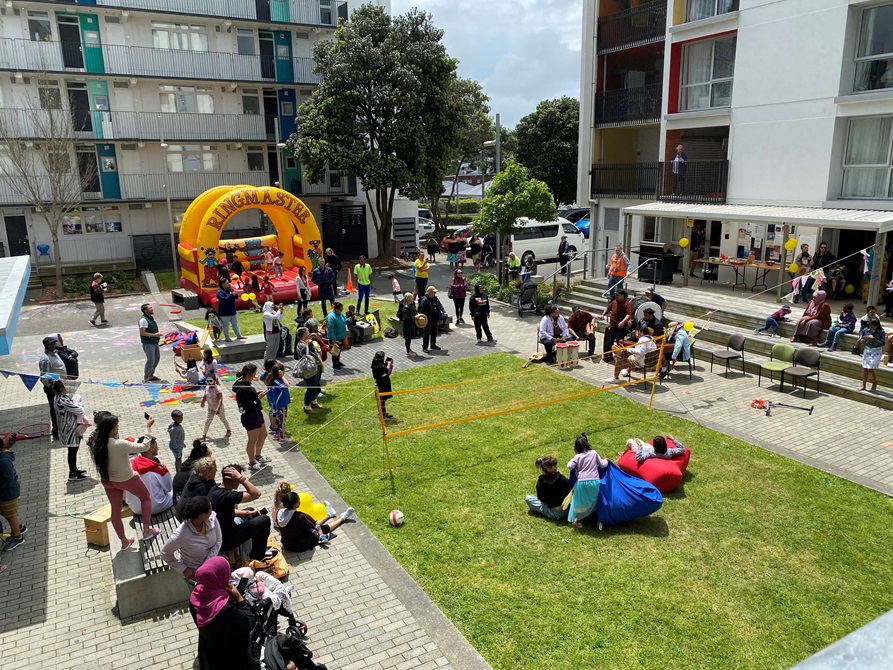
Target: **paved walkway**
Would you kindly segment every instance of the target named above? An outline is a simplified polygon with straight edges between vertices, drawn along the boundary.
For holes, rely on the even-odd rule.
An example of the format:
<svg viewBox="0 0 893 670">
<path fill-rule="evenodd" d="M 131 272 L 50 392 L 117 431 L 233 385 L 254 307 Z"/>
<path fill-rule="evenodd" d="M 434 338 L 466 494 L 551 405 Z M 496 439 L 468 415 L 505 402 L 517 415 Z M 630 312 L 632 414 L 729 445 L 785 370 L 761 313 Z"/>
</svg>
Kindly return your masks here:
<svg viewBox="0 0 893 670">
<path fill-rule="evenodd" d="M 65 649 L 53 659 L 54 668 L 192 668 L 196 635 L 189 615 L 178 611 L 123 624 L 115 617 L 109 553 L 87 549 L 80 521 L 66 516 L 66 507 L 92 492 L 98 497 L 75 504 L 74 512 L 85 512 L 105 502 L 86 452 L 79 461 L 93 476 L 81 484 L 66 482 L 65 449 L 56 449 L 45 439 L 34 439 L 17 445 L 17 466 L 23 486 L 22 515 L 29 527 L 25 544 L 1 558 L 10 566 L 0 579 L 4 616 L 0 625 L 0 657 L 5 668 L 45 667 L 47 649 Z M 291 582 L 297 585 L 297 610 L 312 628 L 309 644 L 321 661 L 337 668 L 487 668 L 484 661 L 372 536 L 360 520 L 345 527 L 329 550 L 290 556 Z M 657 390 L 654 406 L 893 495 L 893 445 L 883 429 L 889 416 L 877 408 L 826 395 L 816 400 L 814 414 L 779 408 L 769 417 L 749 407 L 750 400 L 762 396 L 802 405 L 773 388 L 758 389 L 753 379 L 734 372 L 728 380 L 698 364 L 692 382 L 681 372 Z M 498 343 L 489 347 L 476 344 L 472 327 L 461 327 L 443 339 L 444 354 L 406 359 L 401 339 L 351 349 L 342 357 L 347 366 L 334 379 L 366 378 L 374 351 L 382 347 L 404 368 L 497 351 L 511 351 L 525 357 L 534 351 L 537 321 L 532 315 L 520 320 L 513 309 L 494 304 L 491 326 Z M 106 380 L 140 379 L 143 361 L 135 328 L 122 324 L 135 323 L 142 297 L 121 298 L 110 305 L 111 328 L 70 332 L 69 343 L 82 352 L 82 377 Z M 26 310 L 27 333 L 15 339 L 13 354 L 0 360 L 0 368 L 34 372 L 43 334 L 89 319 L 89 305 L 79 303 Z M 265 449 L 275 463 L 253 479 L 268 497 L 282 476 L 342 509 L 345 504 L 298 451 L 270 442 Z M 112 408 L 121 416 L 122 434 L 138 434 L 143 424 L 140 402 L 149 398 L 141 387 L 112 388 L 86 383 L 80 389 L 89 409 Z M 17 377 L 0 381 L 0 430 L 46 420 L 45 398 L 39 389 L 29 394 Z M 223 433 L 214 425 L 210 437 L 218 462 L 244 462 L 244 439 L 237 429 L 232 440 L 212 437 Z M 611 373 L 606 364 L 585 362 L 568 374 L 598 385 Z M 197 406 L 182 405 L 188 437 L 200 434 L 205 413 Z M 647 404 L 645 386 L 616 391 L 630 398 Z M 160 377 L 173 372 L 169 354 L 163 354 Z M 228 417 L 239 420 L 234 401 L 226 399 Z M 162 448 L 162 459 L 172 460 Z"/>
</svg>

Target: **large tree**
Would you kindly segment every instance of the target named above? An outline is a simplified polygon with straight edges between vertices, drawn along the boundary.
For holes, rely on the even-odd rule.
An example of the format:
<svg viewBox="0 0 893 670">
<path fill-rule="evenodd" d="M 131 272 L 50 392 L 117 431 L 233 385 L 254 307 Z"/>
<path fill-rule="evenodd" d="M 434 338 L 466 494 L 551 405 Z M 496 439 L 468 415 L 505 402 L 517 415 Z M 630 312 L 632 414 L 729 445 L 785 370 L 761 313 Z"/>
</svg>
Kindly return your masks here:
<svg viewBox="0 0 893 670">
<path fill-rule="evenodd" d="M 77 154 L 76 128 L 70 111 L 61 109 L 61 100 L 47 98 L 41 106 L 35 98 L 26 102 L 27 109 L 0 109 L 0 142 L 6 150 L 0 157 L 0 173 L 11 189 L 32 206 L 47 223 L 52 243 L 55 272 L 56 296 L 62 296 L 62 259 L 59 242 L 60 230 L 71 214 L 81 207 L 84 192 L 94 189 L 98 170 L 95 159 Z"/>
<path fill-rule="evenodd" d="M 540 103 L 534 112 L 522 118 L 515 129 L 517 140 L 517 160 L 528 167 L 531 176 L 546 183 L 556 203 L 572 204 L 576 197 L 576 187 L 579 131 L 579 101 L 566 96 L 556 100 L 547 100 Z"/>
<path fill-rule="evenodd" d="M 443 33 L 432 24 L 430 15 L 415 9 L 393 18 L 380 7 L 363 5 L 337 29 L 333 40 L 320 41 L 313 50 L 317 70 L 323 81 L 297 112 L 297 133 L 288 140 L 289 149 L 299 157 L 310 181 L 320 181 L 327 168 L 355 176 L 361 181 L 377 234 L 379 256 L 387 255 L 391 238 L 394 201 L 398 193 L 411 198 L 430 191 L 432 164 L 443 166 L 444 140 L 455 134 L 458 121 L 449 96 L 454 89 L 456 62 L 448 56 L 441 40 Z"/>
<path fill-rule="evenodd" d="M 547 185 L 542 181 L 530 178 L 527 168 L 510 158 L 505 169 L 494 178 L 483 200 L 481 214 L 475 225 L 475 230 L 484 234 L 499 234 L 504 246 L 511 234 L 523 228 L 523 223 L 519 223 L 518 219 L 524 217 L 541 221 L 551 221 L 557 219 L 557 210 Z"/>
</svg>

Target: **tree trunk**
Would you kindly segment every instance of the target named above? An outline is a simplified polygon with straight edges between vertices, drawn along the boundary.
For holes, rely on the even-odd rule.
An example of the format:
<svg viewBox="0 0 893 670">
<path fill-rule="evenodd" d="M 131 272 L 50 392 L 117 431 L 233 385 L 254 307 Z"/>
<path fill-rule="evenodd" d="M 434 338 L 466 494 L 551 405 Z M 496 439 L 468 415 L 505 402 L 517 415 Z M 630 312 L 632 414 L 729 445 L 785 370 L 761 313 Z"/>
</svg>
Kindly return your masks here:
<svg viewBox="0 0 893 670">
<path fill-rule="evenodd" d="M 59 245 L 59 229 L 60 225 L 58 221 L 54 222 L 50 221 L 49 217 L 44 216 L 50 230 L 54 253 L 55 277 L 55 296 L 59 298 L 63 297 L 62 275 L 61 256 Z"/>
</svg>

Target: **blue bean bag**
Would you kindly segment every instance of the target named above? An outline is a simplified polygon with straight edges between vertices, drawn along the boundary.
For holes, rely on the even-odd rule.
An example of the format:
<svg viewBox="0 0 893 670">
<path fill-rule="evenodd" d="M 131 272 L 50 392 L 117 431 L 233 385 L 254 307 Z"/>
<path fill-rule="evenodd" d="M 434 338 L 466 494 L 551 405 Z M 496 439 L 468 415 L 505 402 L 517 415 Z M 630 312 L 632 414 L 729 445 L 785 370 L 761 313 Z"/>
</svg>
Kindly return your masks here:
<svg viewBox="0 0 893 670">
<path fill-rule="evenodd" d="M 599 522 L 606 526 L 612 526 L 650 515 L 662 507 L 663 497 L 659 490 L 652 484 L 642 479 L 629 475 L 613 463 L 609 462 L 607 468 L 600 468 L 599 473 L 601 480 L 598 493 L 597 514 Z"/>
</svg>

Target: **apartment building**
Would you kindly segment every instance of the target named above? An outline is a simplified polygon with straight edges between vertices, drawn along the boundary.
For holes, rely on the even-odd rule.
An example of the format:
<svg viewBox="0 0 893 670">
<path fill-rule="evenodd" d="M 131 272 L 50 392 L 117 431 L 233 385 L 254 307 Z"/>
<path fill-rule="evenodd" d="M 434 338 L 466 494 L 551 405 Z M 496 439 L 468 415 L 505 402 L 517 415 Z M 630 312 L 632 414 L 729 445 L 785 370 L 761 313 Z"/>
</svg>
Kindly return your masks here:
<svg viewBox="0 0 893 670">
<path fill-rule="evenodd" d="M 839 258 L 876 244 L 885 249 L 893 205 L 893 2 L 882 0 L 586 0 L 584 9 L 578 202 L 590 202 L 597 233 L 592 236 L 594 248 L 609 247 L 618 242 L 656 241 L 675 244 L 693 224 L 704 224 L 707 232 L 706 256 L 754 254 L 758 260 L 781 260 L 783 240 L 793 236 L 813 250 L 823 240 Z M 861 276 L 861 255 L 847 261 L 854 275 Z M 679 144 L 687 157 L 683 168 L 673 161 Z"/>
<path fill-rule="evenodd" d="M 364 199 L 353 176 L 330 172 L 322 183 L 309 183 L 298 160 L 282 144 L 295 130 L 295 112 L 319 82 L 311 54 L 316 41 L 331 38 L 340 18 L 345 20 L 361 0 L 80 0 L 76 1 L 3 0 L 0 4 L 0 113 L 39 147 L 44 124 L 33 123 L 35 109 L 63 115 L 78 144 L 70 167 L 95 174 L 83 196 L 83 205 L 69 217 L 59 241 L 64 265 L 76 266 L 131 260 L 139 267 L 170 267 L 170 218 L 176 230 L 189 201 L 208 188 L 223 184 L 278 185 L 303 199 L 343 253 L 377 253 Z M 31 255 L 39 269 L 49 263 L 50 232 L 32 204 L 0 178 L 0 239 L 8 255 Z M 254 234 L 265 226 L 260 211 L 250 210 L 228 225 L 228 237 Z M 390 12 L 389 0 L 379 1 Z"/>
</svg>

